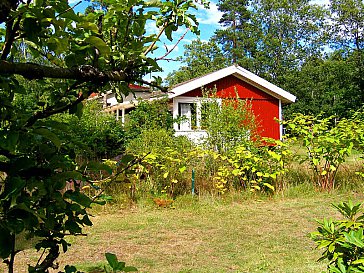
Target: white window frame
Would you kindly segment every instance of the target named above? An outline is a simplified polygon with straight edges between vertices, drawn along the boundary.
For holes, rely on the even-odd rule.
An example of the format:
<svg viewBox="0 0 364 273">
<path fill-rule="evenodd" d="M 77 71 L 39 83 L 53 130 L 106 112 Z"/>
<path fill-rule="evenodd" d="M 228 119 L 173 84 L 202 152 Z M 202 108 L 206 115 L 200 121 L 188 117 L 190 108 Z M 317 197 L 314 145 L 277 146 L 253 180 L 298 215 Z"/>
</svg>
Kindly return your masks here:
<svg viewBox="0 0 364 273">
<path fill-rule="evenodd" d="M 197 130 L 194 130 L 190 128 L 188 131 L 204 131 L 202 130 L 201 129 L 201 107 L 204 102 L 215 101 L 217 101 L 221 107 L 222 103 L 222 99 L 216 98 L 212 98 L 192 97 L 185 97 L 179 96 L 181 97 L 177 97 L 173 98 L 173 118 L 175 119 L 179 117 L 179 103 L 195 103 L 196 105 L 196 124 Z M 178 124 L 174 122 L 174 129 L 176 132 L 179 131 L 185 131 L 187 130 L 180 130 Z"/>
</svg>

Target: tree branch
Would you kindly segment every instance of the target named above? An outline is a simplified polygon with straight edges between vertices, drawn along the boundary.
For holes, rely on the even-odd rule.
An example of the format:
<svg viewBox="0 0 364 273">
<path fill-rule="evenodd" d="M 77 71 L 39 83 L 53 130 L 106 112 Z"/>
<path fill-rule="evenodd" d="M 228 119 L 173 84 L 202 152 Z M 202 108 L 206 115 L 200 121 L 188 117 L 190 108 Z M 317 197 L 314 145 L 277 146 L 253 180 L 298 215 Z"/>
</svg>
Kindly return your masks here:
<svg viewBox="0 0 364 273">
<path fill-rule="evenodd" d="M 116 70 L 112 71 L 101 71 L 94 67 L 89 65 L 85 65 L 77 67 L 69 68 L 61 68 L 42 65 L 31 63 L 14 63 L 6 61 L 0 61 L 0 75 L 13 74 L 20 75 L 28 79 L 41 79 L 45 78 L 66 79 L 72 79 L 77 80 L 80 82 L 91 82 L 95 84 L 102 85 L 109 81 L 126 81 L 130 78 L 124 71 L 120 71 Z"/>
<path fill-rule="evenodd" d="M 71 10 L 75 8 L 77 6 L 83 2 L 81 1 L 80 1 L 74 5 L 71 7 L 70 7 L 64 11 L 58 14 L 56 17 L 57 18 L 64 14 L 65 13 L 66 13 Z"/>
<path fill-rule="evenodd" d="M 147 85 L 151 87 L 154 87 L 159 89 L 163 92 L 168 92 L 168 88 L 167 87 L 163 87 L 157 84 L 155 84 L 151 82 L 145 81 L 141 79 L 134 79 L 135 82 L 140 83 Z"/>
<path fill-rule="evenodd" d="M 165 58 L 166 57 L 172 52 L 183 39 L 186 35 L 190 29 L 188 27 L 185 32 L 174 45 L 170 50 L 166 50 L 168 51 L 162 56 L 156 59 L 157 60 L 164 60 Z"/>
<path fill-rule="evenodd" d="M 20 22 L 20 18 L 21 16 L 19 15 L 16 22 L 14 24 L 15 19 L 11 19 L 11 20 L 6 22 L 6 35 L 5 42 L 1 56 L 0 60 L 6 60 L 8 55 L 10 52 L 12 46 L 15 39 L 16 32 L 18 31 Z"/>
<path fill-rule="evenodd" d="M 167 20 L 160 29 L 160 30 L 156 38 L 144 52 L 144 55 L 147 55 L 153 48 L 159 39 L 160 37 L 164 32 L 167 27 L 168 27 L 169 23 Z"/>
</svg>

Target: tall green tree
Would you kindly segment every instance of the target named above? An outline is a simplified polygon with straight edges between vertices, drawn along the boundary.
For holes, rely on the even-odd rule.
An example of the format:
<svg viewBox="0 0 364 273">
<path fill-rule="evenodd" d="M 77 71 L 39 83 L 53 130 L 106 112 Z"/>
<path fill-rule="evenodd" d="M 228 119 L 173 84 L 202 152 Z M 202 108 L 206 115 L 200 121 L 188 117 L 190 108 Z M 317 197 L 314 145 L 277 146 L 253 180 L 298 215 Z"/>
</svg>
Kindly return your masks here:
<svg viewBox="0 0 364 273">
<path fill-rule="evenodd" d="M 364 50 L 364 5 L 363 1 L 355 0 L 330 0 L 331 24 L 331 34 L 330 32 L 331 44 L 335 50 L 339 50 L 346 57 L 348 65 L 354 64 L 356 67 L 352 72 L 354 76 L 353 80 L 357 86 L 356 90 L 351 90 L 351 96 L 346 96 L 350 103 L 346 104 L 349 109 L 358 109 L 364 102 Z"/>
<path fill-rule="evenodd" d="M 255 57 L 258 44 L 258 30 L 252 21 L 252 12 L 249 8 L 250 1 L 246 0 L 235 0 L 231 1 L 225 0 L 220 0 L 218 3 L 218 8 L 223 14 L 219 22 L 223 28 L 216 30 L 214 39 L 221 45 L 224 53 L 231 63 L 238 63 L 248 69 L 251 68 L 251 59 Z"/>
<path fill-rule="evenodd" d="M 284 113 L 285 119 L 291 118 L 293 113 L 297 112 L 308 115 L 317 115 L 321 114 L 326 117 L 333 115 L 337 117 L 347 117 L 350 115 L 349 106 L 357 99 L 353 94 L 357 93 L 357 86 L 355 83 L 353 71 L 356 65 L 347 61 L 347 59 L 337 52 L 331 54 L 326 58 L 316 58 L 308 60 L 301 66 L 299 70 L 289 73 L 286 78 L 287 80 L 286 86 L 289 90 L 293 90 L 298 98 L 296 102 L 286 107 Z"/>
<path fill-rule="evenodd" d="M 29 272 L 48 272 L 49 268 L 56 267 L 55 262 L 61 251 L 65 252 L 68 248 L 67 236 L 83 234 L 83 226 L 92 225 L 87 210 L 96 200 L 85 195 L 75 183 L 74 190 L 65 190 L 67 181 L 84 180 L 88 179 L 81 166 L 76 165 L 73 139 L 67 137 L 63 132 L 70 129 L 62 120 L 51 119 L 56 114 L 66 112 L 82 117 L 83 102 L 92 92 L 112 89 L 118 96 L 129 93 L 128 84 L 136 82 L 153 86 L 159 86 L 161 79 L 151 83 L 144 82 L 143 77 L 151 72 L 161 70 L 156 58 L 150 56 L 157 47 L 162 34 L 172 41 L 172 33 L 182 26 L 190 28 L 194 33 L 198 33 L 196 18 L 189 11 L 196 7 L 193 0 L 154 1 L 134 0 L 127 1 L 113 0 L 104 0 L 105 8 L 84 14 L 76 13 L 66 0 L 52 0 L 18 1 L 5 0 L 1 2 L 0 25 L 0 173 L 0 256 L 8 266 L 10 273 L 14 272 L 14 259 L 19 251 L 17 244 L 19 236 L 37 237 L 36 250 L 43 250 L 37 263 L 29 267 Z M 146 23 L 155 23 L 158 33 L 146 33 Z M 103 170 L 110 174 L 110 168 L 102 165 Z"/>
<path fill-rule="evenodd" d="M 260 32 L 259 51 L 256 56 L 257 68 L 260 74 L 266 78 L 283 87 L 285 83 L 285 76 L 287 72 L 297 69 L 303 62 L 313 56 L 320 55 L 324 41 L 325 21 L 324 22 L 325 11 L 321 7 L 313 5 L 307 0 L 290 1 L 254 0 L 252 4 L 254 12 L 254 24 L 259 26 Z"/>
<path fill-rule="evenodd" d="M 223 29 L 216 31 L 216 38 L 222 46 L 225 56 L 228 56 L 230 61 L 236 63 L 273 82 L 281 85 L 285 83 L 285 76 L 286 72 L 296 69 L 307 59 L 311 56 L 320 54 L 324 41 L 325 19 L 324 21 L 325 10 L 318 6 L 311 4 L 309 0 L 303 0 L 293 1 L 254 0 L 250 1 L 223 1 L 219 2 L 219 9 L 224 13 L 221 22 Z"/>
</svg>

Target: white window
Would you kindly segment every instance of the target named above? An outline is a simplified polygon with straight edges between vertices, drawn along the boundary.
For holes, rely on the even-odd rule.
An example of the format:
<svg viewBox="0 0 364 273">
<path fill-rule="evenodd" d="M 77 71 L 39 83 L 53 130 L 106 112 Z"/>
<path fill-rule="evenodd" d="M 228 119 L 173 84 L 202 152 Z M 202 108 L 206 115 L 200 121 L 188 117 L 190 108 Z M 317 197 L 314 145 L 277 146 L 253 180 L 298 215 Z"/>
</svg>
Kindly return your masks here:
<svg viewBox="0 0 364 273">
<path fill-rule="evenodd" d="M 173 105 L 173 118 L 179 118 L 177 117 L 183 118 L 179 124 L 175 124 L 174 129 L 177 131 L 182 131 L 201 130 L 203 125 L 203 120 L 206 115 L 202 113 L 204 109 L 208 109 L 205 102 L 210 101 L 212 99 L 201 98 L 183 97 L 174 98 Z M 218 101 L 221 106 L 221 98 Z"/>
</svg>

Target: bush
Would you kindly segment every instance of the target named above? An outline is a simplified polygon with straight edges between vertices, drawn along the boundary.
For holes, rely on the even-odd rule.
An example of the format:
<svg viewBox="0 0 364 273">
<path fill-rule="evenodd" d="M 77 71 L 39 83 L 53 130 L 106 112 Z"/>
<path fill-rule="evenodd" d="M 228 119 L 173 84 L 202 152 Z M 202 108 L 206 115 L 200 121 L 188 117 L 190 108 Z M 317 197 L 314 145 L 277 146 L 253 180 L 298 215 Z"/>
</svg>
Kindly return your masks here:
<svg viewBox="0 0 364 273">
<path fill-rule="evenodd" d="M 139 166 L 140 174 L 136 179 L 137 187 L 155 195 L 167 194 L 171 196 L 186 193 L 189 187 L 189 179 L 186 179 L 187 172 L 190 168 L 191 154 L 194 150 L 194 146 L 186 137 L 174 137 L 166 129 L 142 130 L 140 136 L 133 140 L 127 145 L 126 152 L 134 154 L 144 158 L 143 163 Z"/>
<path fill-rule="evenodd" d="M 82 116 L 79 118 L 74 115 L 64 114 L 60 114 L 53 118 L 62 123 L 66 123 L 69 129 L 63 133 L 71 140 L 75 152 L 80 161 L 99 160 L 106 158 L 110 158 L 120 154 L 125 150 L 125 132 L 121 123 L 115 119 L 114 115 L 104 112 L 100 103 L 96 101 L 88 101 L 85 105 Z"/>
<path fill-rule="evenodd" d="M 234 97 L 220 100 L 215 94 L 216 90 L 211 90 L 205 96 L 205 100 L 202 104 L 202 128 L 205 129 L 208 135 L 205 142 L 207 149 L 214 149 L 220 153 L 224 153 L 238 146 L 252 146 L 252 141 L 256 141 L 258 137 L 256 133 L 257 126 L 255 117 L 252 111 L 249 100 L 241 100 Z"/>
<path fill-rule="evenodd" d="M 137 104 L 135 109 L 129 113 L 125 126 L 126 131 L 128 140 L 131 141 L 137 138 L 144 131 L 151 129 L 151 130 L 162 129 L 166 130 L 169 134 L 173 135 L 173 123 L 174 121 L 172 115 L 168 109 L 168 99 L 157 99 L 152 101 L 147 101 L 139 100 Z"/>
<path fill-rule="evenodd" d="M 311 237 L 316 243 L 318 249 L 325 249 L 320 259 L 329 261 L 328 268 L 329 273 L 345 273 L 364 272 L 364 215 L 361 208 L 363 203 L 354 204 L 350 201 L 346 203 L 343 202 L 337 205 L 333 205 L 340 213 L 345 218 L 342 220 L 328 220 L 318 221 L 319 225 L 316 232 L 311 233 Z"/>
<path fill-rule="evenodd" d="M 320 116 L 315 117 L 301 114 L 296 114 L 293 119 L 285 122 L 287 129 L 291 135 L 302 141 L 302 145 L 306 148 L 306 153 L 303 158 L 309 163 L 314 174 L 314 185 L 322 190 L 332 190 L 335 186 L 335 179 L 339 168 L 351 154 L 355 143 L 360 142 L 363 137 L 363 131 L 360 120 L 355 117 L 348 119 L 341 119 L 338 123 L 334 117 L 323 118 Z"/>
</svg>

